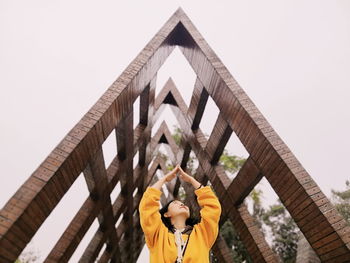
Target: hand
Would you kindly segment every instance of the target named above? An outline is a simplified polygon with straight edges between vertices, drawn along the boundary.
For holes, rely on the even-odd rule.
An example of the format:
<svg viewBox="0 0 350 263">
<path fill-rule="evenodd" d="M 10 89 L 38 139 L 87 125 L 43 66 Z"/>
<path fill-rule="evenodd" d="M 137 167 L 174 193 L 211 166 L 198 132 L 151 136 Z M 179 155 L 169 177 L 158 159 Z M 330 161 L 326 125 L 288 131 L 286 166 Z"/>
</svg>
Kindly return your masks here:
<svg viewBox="0 0 350 263">
<path fill-rule="evenodd" d="M 191 183 L 192 183 L 194 178 L 190 176 L 190 175 L 183 171 L 183 170 L 179 165 L 180 177 L 179 175 L 180 179 L 181 179 L 186 182 Z"/>
<path fill-rule="evenodd" d="M 176 165 L 174 169 L 168 173 L 163 177 L 165 181 L 165 182 L 169 182 L 174 179 L 179 171 L 179 167 L 180 169 L 179 165 Z"/>
</svg>

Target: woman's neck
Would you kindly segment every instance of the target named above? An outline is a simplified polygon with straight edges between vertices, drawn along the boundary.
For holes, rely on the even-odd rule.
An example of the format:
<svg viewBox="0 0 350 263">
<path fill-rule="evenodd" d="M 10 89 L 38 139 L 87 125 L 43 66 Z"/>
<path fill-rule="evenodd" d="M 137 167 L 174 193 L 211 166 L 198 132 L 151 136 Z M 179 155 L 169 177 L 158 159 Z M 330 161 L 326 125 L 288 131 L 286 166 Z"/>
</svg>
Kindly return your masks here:
<svg viewBox="0 0 350 263">
<path fill-rule="evenodd" d="M 171 220 L 172 224 L 175 228 L 180 230 L 185 228 L 186 226 L 186 218 L 182 217 L 175 217 L 177 218 L 172 218 Z"/>
</svg>

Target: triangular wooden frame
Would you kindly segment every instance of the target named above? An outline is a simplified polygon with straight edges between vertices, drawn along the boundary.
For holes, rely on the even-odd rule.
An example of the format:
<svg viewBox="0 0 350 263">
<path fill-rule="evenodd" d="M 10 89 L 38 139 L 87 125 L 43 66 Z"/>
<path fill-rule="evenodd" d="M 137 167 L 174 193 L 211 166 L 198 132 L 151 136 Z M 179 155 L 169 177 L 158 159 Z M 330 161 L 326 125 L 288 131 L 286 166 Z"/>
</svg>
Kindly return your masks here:
<svg viewBox="0 0 350 263">
<path fill-rule="evenodd" d="M 80 174 L 84 174 L 90 194 L 47 258 L 45 262 L 67 262 L 96 217 L 99 219 L 100 227 L 83 254 L 81 260 L 90 262 L 96 259 L 104 243 L 106 247 L 98 262 L 135 262 L 143 244 L 138 219 L 137 207 L 143 192 L 150 182 L 157 169 L 165 169 L 160 157 L 152 160 L 152 152 L 159 142 L 168 142 L 172 161 L 180 163 L 185 169 L 191 149 L 195 153 L 200 163 L 197 174 L 203 182 L 209 180 L 224 207 L 223 219 L 230 218 L 253 260 L 257 262 L 278 262 L 243 204 L 245 198 L 263 176 L 267 179 L 322 262 L 346 262 L 350 257 L 349 243 L 350 237 L 349 227 L 299 162 L 238 84 L 180 7 L 119 77 L 40 165 L 0 211 L 0 261 L 13 263 Z M 170 79 L 155 100 L 156 74 L 163 63 L 177 45 L 194 70 L 197 78 L 189 108 L 184 102 L 174 84 Z M 228 179 L 218 161 L 227 142 L 234 131 L 249 153 L 249 157 L 233 182 Z M 152 143 L 151 132 L 153 125 L 161 112 L 164 104 L 169 104 L 178 120 L 183 131 L 183 137 L 178 148 L 171 142 L 170 133 L 164 123 L 159 130 L 160 137 Z M 220 111 L 217 122 L 208 140 L 198 128 L 209 96 L 213 99 Z M 102 144 L 115 129 L 118 154 L 108 167 L 104 167 Z M 223 240 L 219 237 L 213 250 L 221 262 L 231 262 Z M 140 96 L 140 123 L 133 130 L 133 103 Z M 110 200 L 110 194 L 119 180 L 122 191 L 116 200 Z M 178 181 L 170 188 L 175 197 L 178 192 L 180 182 Z M 134 169 L 133 157 L 139 151 L 139 161 Z M 123 212 L 123 219 L 117 227 L 114 226 Z M 137 187 L 138 193 L 132 195 Z"/>
</svg>

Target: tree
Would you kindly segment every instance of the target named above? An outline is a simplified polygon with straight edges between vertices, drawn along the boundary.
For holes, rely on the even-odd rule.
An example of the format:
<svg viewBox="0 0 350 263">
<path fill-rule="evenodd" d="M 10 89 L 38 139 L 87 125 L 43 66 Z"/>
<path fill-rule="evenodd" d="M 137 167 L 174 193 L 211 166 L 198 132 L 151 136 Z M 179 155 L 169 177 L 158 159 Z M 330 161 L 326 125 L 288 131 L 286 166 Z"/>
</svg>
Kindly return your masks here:
<svg viewBox="0 0 350 263">
<path fill-rule="evenodd" d="M 253 262 L 249 254 L 239 236 L 236 232 L 230 220 L 227 220 L 220 228 L 220 233 L 221 235 L 224 239 L 228 247 L 231 248 L 233 257 L 233 262 L 245 262 L 249 263 Z M 218 262 L 217 260 L 215 261 L 214 259 L 214 262 Z"/>
<path fill-rule="evenodd" d="M 346 181 L 346 190 L 342 191 L 338 191 L 332 190 L 333 204 L 334 202 L 335 207 L 338 211 L 344 218 L 349 226 L 350 224 L 350 185 L 349 181 Z"/>
<path fill-rule="evenodd" d="M 222 154 L 219 161 L 223 166 L 225 170 L 231 177 L 238 172 L 243 165 L 246 160 L 245 158 L 229 154 L 229 152 L 225 149 Z"/>
<path fill-rule="evenodd" d="M 33 263 L 38 262 L 40 261 L 40 257 L 38 253 L 38 252 L 31 250 L 26 250 L 28 251 L 23 251 L 21 255 L 19 257 L 15 262 L 16 263 Z"/>
<path fill-rule="evenodd" d="M 282 262 L 289 263 L 295 262 L 296 258 L 297 251 L 298 235 L 298 229 L 296 224 L 292 218 L 287 212 L 285 208 L 278 199 L 278 203 L 270 206 L 268 210 L 262 214 L 262 218 L 264 223 L 270 228 L 272 235 L 272 248 L 275 253 L 279 255 L 282 260 Z"/>
<path fill-rule="evenodd" d="M 33 241 L 32 241 L 28 243 L 26 247 L 22 252 L 18 258 L 14 263 L 29 263 L 42 262 L 40 254 L 41 253 L 34 245 Z"/>
<path fill-rule="evenodd" d="M 253 209 L 252 214 L 261 230 L 263 234 L 271 240 L 272 245 L 272 249 L 280 258 L 284 263 L 290 263 L 295 262 L 296 258 L 297 251 L 298 235 L 298 228 L 296 224 L 285 208 L 279 199 L 276 204 L 271 205 L 267 210 L 262 206 L 261 199 L 264 193 L 259 189 L 255 188 L 250 194 L 247 198 L 252 202 Z"/>
</svg>

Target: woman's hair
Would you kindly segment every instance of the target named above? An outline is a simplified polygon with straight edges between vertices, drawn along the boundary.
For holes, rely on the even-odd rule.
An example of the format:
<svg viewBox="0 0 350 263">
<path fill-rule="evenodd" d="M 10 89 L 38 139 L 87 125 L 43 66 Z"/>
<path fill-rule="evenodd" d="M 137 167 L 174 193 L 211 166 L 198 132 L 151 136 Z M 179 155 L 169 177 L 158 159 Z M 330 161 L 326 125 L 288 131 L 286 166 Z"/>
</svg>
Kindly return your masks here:
<svg viewBox="0 0 350 263">
<path fill-rule="evenodd" d="M 162 207 L 159 211 L 160 212 L 162 221 L 167 228 L 171 231 L 173 232 L 175 231 L 175 227 L 171 224 L 171 220 L 169 217 L 165 217 L 164 215 L 168 210 L 168 208 L 171 202 L 175 201 L 176 199 L 169 201 L 166 205 Z M 191 216 L 191 208 L 190 210 L 190 217 L 186 219 L 186 220 L 185 224 L 188 225 L 192 226 L 192 227 L 200 221 L 196 218 Z"/>
</svg>

